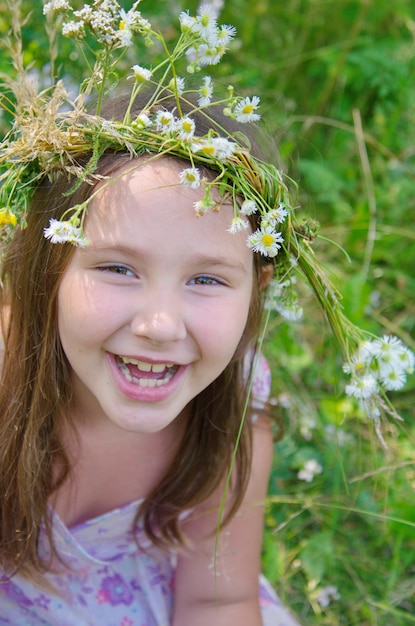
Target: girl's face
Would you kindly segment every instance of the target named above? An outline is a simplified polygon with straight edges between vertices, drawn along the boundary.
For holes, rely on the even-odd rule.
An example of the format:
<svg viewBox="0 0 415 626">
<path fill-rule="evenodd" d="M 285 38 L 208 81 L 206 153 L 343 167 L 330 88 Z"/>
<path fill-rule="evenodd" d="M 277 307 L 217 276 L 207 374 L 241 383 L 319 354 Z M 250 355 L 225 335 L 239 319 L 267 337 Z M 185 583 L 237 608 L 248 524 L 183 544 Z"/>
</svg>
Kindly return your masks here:
<svg viewBox="0 0 415 626">
<path fill-rule="evenodd" d="M 253 286 L 253 253 L 246 245 L 246 233 L 230 234 L 227 230 L 232 218 L 232 207 L 224 205 L 219 212 L 211 212 L 200 218 L 195 215 L 194 203 L 202 198 L 203 190 L 185 188 L 177 184 L 181 164 L 163 159 L 155 162 L 141 163 L 134 169 L 129 165 L 123 167 L 110 184 L 101 184 L 101 190 L 90 204 L 85 231 L 90 243 L 88 247 L 76 249 L 62 279 L 58 294 L 58 328 L 62 344 L 71 368 L 74 408 L 77 414 L 88 420 L 109 420 L 122 429 L 138 433 L 159 432 L 174 421 L 192 399 L 217 378 L 232 358 L 246 325 Z"/>
</svg>

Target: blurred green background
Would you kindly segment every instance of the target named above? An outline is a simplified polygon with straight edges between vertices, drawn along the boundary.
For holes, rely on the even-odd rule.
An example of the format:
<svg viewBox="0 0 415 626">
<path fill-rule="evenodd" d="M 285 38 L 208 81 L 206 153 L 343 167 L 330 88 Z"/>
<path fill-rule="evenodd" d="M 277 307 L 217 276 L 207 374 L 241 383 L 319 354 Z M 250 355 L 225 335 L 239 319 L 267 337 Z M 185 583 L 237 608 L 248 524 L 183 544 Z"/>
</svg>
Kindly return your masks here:
<svg viewBox="0 0 415 626">
<path fill-rule="evenodd" d="M 234 84 L 239 94 L 261 95 L 263 125 L 273 138 L 272 148 L 283 167 L 300 185 L 300 211 L 320 221 L 322 238 L 314 244 L 344 296 L 343 306 L 354 322 L 377 334 L 394 333 L 415 350 L 415 6 L 413 0 L 257 0 L 216 0 L 221 22 L 236 25 L 238 36 L 221 64 L 208 72 L 223 85 Z M 404 421 L 382 425 L 388 449 L 384 451 L 372 427 L 345 398 L 341 358 L 325 330 L 326 323 L 305 292 L 302 303 L 306 311 L 303 321 L 289 324 L 276 316 L 270 322 L 265 351 L 273 371 L 273 396 L 284 427 L 283 437 L 276 445 L 266 522 L 263 569 L 303 625 L 408 626 L 415 623 L 415 463 L 414 459 L 415 375 L 403 391 L 392 398 Z M 26 59 L 40 78 L 48 73 L 47 39 L 44 32 L 41 0 L 23 1 L 23 11 L 30 16 L 25 27 Z M 168 38 L 178 33 L 178 13 L 186 8 L 194 15 L 198 2 L 143 0 L 140 9 Z M 77 81 L 83 74 L 83 59 L 69 40 L 59 41 L 57 66 L 65 58 L 68 78 Z M 126 68 L 137 62 L 148 66 L 148 51 L 138 47 L 129 51 Z M 4 38 L 10 26 L 4 1 L 0 0 L 0 37 Z M 0 57 L 0 72 L 13 73 L 3 50 Z M 335 246 L 326 242 L 327 237 L 347 249 L 350 260 Z M 298 474 L 312 460 L 307 479 Z M 5 130 L 8 120 L 4 114 L 0 122 Z"/>
</svg>

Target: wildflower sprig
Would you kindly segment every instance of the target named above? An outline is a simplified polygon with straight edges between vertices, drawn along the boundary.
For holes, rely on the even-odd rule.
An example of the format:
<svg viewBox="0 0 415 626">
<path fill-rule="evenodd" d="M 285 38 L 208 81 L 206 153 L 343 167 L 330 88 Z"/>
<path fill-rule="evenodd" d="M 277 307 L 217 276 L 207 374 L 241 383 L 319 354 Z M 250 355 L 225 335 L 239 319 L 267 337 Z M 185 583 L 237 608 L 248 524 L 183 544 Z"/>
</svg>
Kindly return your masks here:
<svg viewBox="0 0 415 626">
<path fill-rule="evenodd" d="M 122 9 L 117 0 L 92 0 L 75 10 L 69 0 L 45 0 L 43 9 L 51 43 L 59 34 L 73 40 L 83 51 L 89 70 L 75 96 L 59 77 L 53 76 L 50 86 L 38 88 L 24 63 L 19 11 L 20 3 L 8 0 L 13 36 L 6 42 L 17 77 L 0 76 L 5 88 L 0 104 L 15 120 L 0 145 L 0 225 L 8 238 L 16 228 L 26 228 L 26 214 L 35 190 L 41 180 L 63 174 L 75 181 L 70 193 L 84 182 L 93 184 L 101 178 L 94 172 L 101 155 L 107 150 L 128 152 L 132 157 L 143 154 L 150 158 L 171 155 L 189 162 L 178 175 L 177 184 L 202 191 L 194 207 L 196 216 L 202 217 L 206 212 L 219 210 L 224 203 L 233 205 L 233 215 L 228 228 L 230 235 L 245 231 L 247 246 L 275 266 L 276 277 L 270 286 L 267 305 L 286 319 L 297 320 L 303 315 L 296 291 L 296 280 L 301 279 L 311 287 L 329 322 L 347 364 L 345 370 L 352 378 L 345 391 L 357 401 L 379 428 L 380 414 L 397 417 L 385 393 L 400 388 L 413 368 L 413 354 L 395 340 L 372 340 L 346 317 L 341 306 L 341 296 L 331 283 L 315 255 L 312 245 L 319 225 L 311 220 L 300 222 L 296 214 L 296 185 L 284 172 L 254 156 L 243 130 L 245 125 L 260 120 L 260 99 L 257 95 L 239 96 L 230 84 L 225 96 L 215 98 L 215 86 L 208 70 L 220 61 L 237 33 L 232 25 L 219 25 L 210 5 L 201 6 L 195 16 L 183 10 L 177 20 L 178 37 L 175 44 L 168 45 L 162 34 L 139 11 L 140 0 L 133 2 L 129 10 Z M 116 84 L 126 58 L 126 52 L 138 37 L 147 47 L 156 42 L 165 55 L 152 66 L 140 58 L 128 69 L 129 102 L 122 120 L 108 120 L 101 114 L 106 96 Z M 59 218 L 51 220 L 43 235 L 54 244 L 88 245 L 83 227 L 92 193 L 88 201 L 72 207 Z M 241 131 L 230 133 L 214 121 L 210 113 L 215 106 L 241 127 Z M 193 115 L 203 112 L 210 130 L 205 134 L 198 134 Z M 139 95 L 146 101 L 137 116 L 135 103 Z M 56 68 L 54 46 L 51 50 L 51 69 Z M 87 105 L 90 98 L 97 103 L 92 114 Z M 193 77 L 190 87 L 186 73 Z"/>
<path fill-rule="evenodd" d="M 384 337 L 365 341 L 343 366 L 343 370 L 352 377 L 345 389 L 347 395 L 357 400 L 361 410 L 373 420 L 379 437 L 383 444 L 386 445 L 381 432 L 380 421 L 382 410 L 395 419 L 401 419 L 388 400 L 386 392 L 400 390 L 405 384 L 408 375 L 414 373 L 415 361 L 415 355 L 397 338 L 393 336 L 382 336 Z"/>
</svg>

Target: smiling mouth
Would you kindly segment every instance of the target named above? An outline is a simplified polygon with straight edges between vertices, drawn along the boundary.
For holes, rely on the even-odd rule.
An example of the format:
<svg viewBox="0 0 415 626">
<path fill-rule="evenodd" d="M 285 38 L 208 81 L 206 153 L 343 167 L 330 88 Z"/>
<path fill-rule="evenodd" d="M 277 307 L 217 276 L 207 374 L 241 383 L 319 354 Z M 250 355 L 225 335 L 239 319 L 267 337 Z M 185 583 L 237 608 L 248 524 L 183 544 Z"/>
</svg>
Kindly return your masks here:
<svg viewBox="0 0 415 626">
<path fill-rule="evenodd" d="M 128 357 L 116 355 L 115 360 L 119 369 L 128 382 L 136 384 L 142 387 L 159 387 L 165 385 L 170 381 L 178 370 L 179 366 L 172 363 L 151 363 Z"/>
</svg>

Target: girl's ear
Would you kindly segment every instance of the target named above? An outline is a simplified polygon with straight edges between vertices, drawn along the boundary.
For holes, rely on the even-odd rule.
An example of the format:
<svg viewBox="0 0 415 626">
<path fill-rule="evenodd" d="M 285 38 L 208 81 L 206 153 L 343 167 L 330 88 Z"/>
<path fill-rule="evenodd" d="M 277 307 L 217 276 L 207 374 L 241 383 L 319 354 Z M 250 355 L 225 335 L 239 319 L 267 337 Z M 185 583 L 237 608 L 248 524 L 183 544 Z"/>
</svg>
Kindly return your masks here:
<svg viewBox="0 0 415 626">
<path fill-rule="evenodd" d="M 264 289 L 268 286 L 270 282 L 273 277 L 275 269 L 273 263 L 269 263 L 261 267 L 260 272 L 260 290 Z"/>
</svg>

